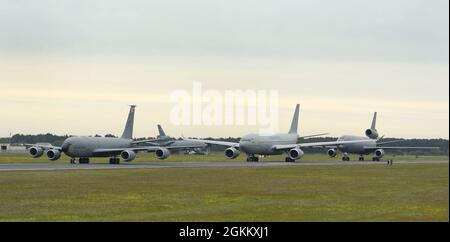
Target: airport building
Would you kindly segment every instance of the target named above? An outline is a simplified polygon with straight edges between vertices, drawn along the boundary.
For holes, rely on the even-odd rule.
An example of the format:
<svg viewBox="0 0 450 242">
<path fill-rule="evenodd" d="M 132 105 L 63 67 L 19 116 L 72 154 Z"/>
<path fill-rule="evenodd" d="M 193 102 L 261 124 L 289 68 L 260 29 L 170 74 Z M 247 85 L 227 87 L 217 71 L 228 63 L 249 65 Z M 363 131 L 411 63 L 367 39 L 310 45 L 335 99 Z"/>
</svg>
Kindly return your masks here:
<svg viewBox="0 0 450 242">
<path fill-rule="evenodd" d="M 0 152 L 4 152 L 21 153 L 26 152 L 26 147 L 22 146 L 16 146 L 6 143 L 0 143 Z"/>
</svg>

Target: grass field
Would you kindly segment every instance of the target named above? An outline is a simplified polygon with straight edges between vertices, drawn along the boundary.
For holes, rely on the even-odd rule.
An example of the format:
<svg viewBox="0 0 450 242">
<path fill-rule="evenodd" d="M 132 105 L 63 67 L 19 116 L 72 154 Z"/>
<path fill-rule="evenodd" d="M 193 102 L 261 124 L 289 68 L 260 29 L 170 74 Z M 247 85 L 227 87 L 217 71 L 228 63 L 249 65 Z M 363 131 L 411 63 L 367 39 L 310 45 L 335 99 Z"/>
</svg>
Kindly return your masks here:
<svg viewBox="0 0 450 242">
<path fill-rule="evenodd" d="M 5 163 L 69 163 L 69 158 L 63 155 L 58 161 L 49 161 L 45 155 L 39 158 L 32 158 L 26 153 L 0 153 L 0 164 Z M 231 160 L 226 158 L 222 152 L 218 153 L 212 153 L 208 155 L 194 155 L 174 154 L 164 161 L 176 162 L 185 161 L 236 161 L 241 162 L 246 160 L 246 155 L 240 155 L 237 159 Z M 382 158 L 385 160 L 389 159 L 400 160 L 449 160 L 448 156 L 392 156 L 388 155 Z M 300 161 L 307 161 L 340 160 L 341 157 L 331 158 L 325 154 L 306 154 Z M 141 152 L 133 163 L 146 162 L 161 162 L 161 160 L 157 159 L 153 153 L 146 154 Z M 278 156 L 274 156 L 262 158 L 262 161 L 284 161 L 285 156 L 282 155 Z M 92 158 L 90 162 L 97 163 L 109 163 L 109 158 Z M 358 156 L 356 155 L 350 156 L 352 160 L 358 160 Z M 370 155 L 365 158 L 371 160 Z"/>
<path fill-rule="evenodd" d="M 0 172 L 0 221 L 449 221 L 449 164 L 399 164 L 389 167 L 380 164 L 366 165 L 307 166 L 281 167 L 213 168 L 172 168 L 125 170 L 95 170 Z"/>
</svg>

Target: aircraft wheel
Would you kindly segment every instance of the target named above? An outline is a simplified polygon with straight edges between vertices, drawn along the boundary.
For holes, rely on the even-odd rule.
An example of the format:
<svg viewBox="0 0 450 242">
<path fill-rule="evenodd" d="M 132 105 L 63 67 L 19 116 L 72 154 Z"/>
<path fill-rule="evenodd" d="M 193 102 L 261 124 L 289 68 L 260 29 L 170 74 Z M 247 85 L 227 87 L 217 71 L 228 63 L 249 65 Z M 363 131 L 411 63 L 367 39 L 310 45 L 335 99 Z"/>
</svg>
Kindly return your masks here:
<svg viewBox="0 0 450 242">
<path fill-rule="evenodd" d="M 359 161 L 364 161 L 364 157 L 362 156 L 360 156 L 359 159 Z"/>
<path fill-rule="evenodd" d="M 258 162 L 258 158 L 254 156 L 251 156 L 247 157 L 247 162 Z"/>
<path fill-rule="evenodd" d="M 296 161 L 295 160 L 290 158 L 291 157 L 286 157 L 285 159 L 285 163 L 286 162 L 292 163 Z"/>
</svg>

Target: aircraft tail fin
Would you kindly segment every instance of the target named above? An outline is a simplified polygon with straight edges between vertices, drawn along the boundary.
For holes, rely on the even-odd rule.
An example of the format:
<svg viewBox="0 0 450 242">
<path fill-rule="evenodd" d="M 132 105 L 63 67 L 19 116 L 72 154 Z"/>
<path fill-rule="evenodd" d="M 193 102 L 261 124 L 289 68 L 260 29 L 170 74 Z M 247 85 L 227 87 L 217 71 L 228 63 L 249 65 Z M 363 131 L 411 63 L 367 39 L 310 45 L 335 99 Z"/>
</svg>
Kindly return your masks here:
<svg viewBox="0 0 450 242">
<path fill-rule="evenodd" d="M 124 131 L 121 137 L 122 138 L 127 139 L 131 139 L 133 138 L 133 134 L 134 120 L 135 110 L 136 106 L 134 105 L 130 105 L 130 109 L 126 124 Z"/>
<path fill-rule="evenodd" d="M 165 137 L 166 135 L 161 125 L 158 124 L 157 127 L 158 127 L 159 135 Z"/>
<path fill-rule="evenodd" d="M 372 130 L 376 130 L 376 126 L 377 112 L 374 112 L 373 120 L 372 121 L 371 128 Z"/>
<path fill-rule="evenodd" d="M 298 128 L 299 112 L 300 106 L 301 105 L 297 104 L 295 110 L 293 117 L 293 118 L 289 132 L 289 134 L 297 134 L 298 132 Z"/>
</svg>

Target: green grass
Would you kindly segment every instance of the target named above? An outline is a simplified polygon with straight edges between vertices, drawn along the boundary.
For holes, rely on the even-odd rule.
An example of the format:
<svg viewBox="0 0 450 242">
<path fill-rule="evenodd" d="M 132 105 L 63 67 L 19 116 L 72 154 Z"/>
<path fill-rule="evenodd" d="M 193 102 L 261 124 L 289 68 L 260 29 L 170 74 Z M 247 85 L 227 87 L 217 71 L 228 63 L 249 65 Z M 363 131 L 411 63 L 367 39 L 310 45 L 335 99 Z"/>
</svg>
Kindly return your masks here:
<svg viewBox="0 0 450 242">
<path fill-rule="evenodd" d="M 24 153 L 20 154 L 14 153 L 0 153 L 0 164 L 11 163 L 69 163 L 69 158 L 63 155 L 58 161 L 50 161 L 44 156 L 35 159 Z M 174 154 L 164 161 L 172 162 L 191 161 L 235 161 L 240 162 L 246 160 L 246 155 L 240 155 L 237 159 L 233 160 L 227 159 L 222 152 L 215 152 L 208 155 L 194 155 Z M 394 156 L 388 155 L 382 158 L 385 160 L 389 159 L 400 160 L 449 160 L 449 156 Z M 331 158 L 325 154 L 306 154 L 300 161 L 340 160 L 341 157 Z M 145 154 L 147 153 L 140 153 L 136 160 L 132 161 L 133 163 L 146 162 L 161 162 L 161 160 L 157 159 L 153 153 Z M 278 156 L 274 156 L 262 158 L 262 161 L 284 161 L 285 156 L 282 155 Z M 97 163 L 109 163 L 109 158 L 92 158 L 90 162 Z M 352 160 L 358 160 L 358 156 L 355 155 L 350 156 Z M 370 155 L 365 158 L 371 160 Z"/>
<path fill-rule="evenodd" d="M 357 165 L 322 166 L 221 168 L 169 168 L 126 170 L 86 170 L 27 172 L 0 172 L 0 221 L 449 221 L 449 164 L 399 164 L 389 167 L 379 164 L 361 166 Z"/>
</svg>

